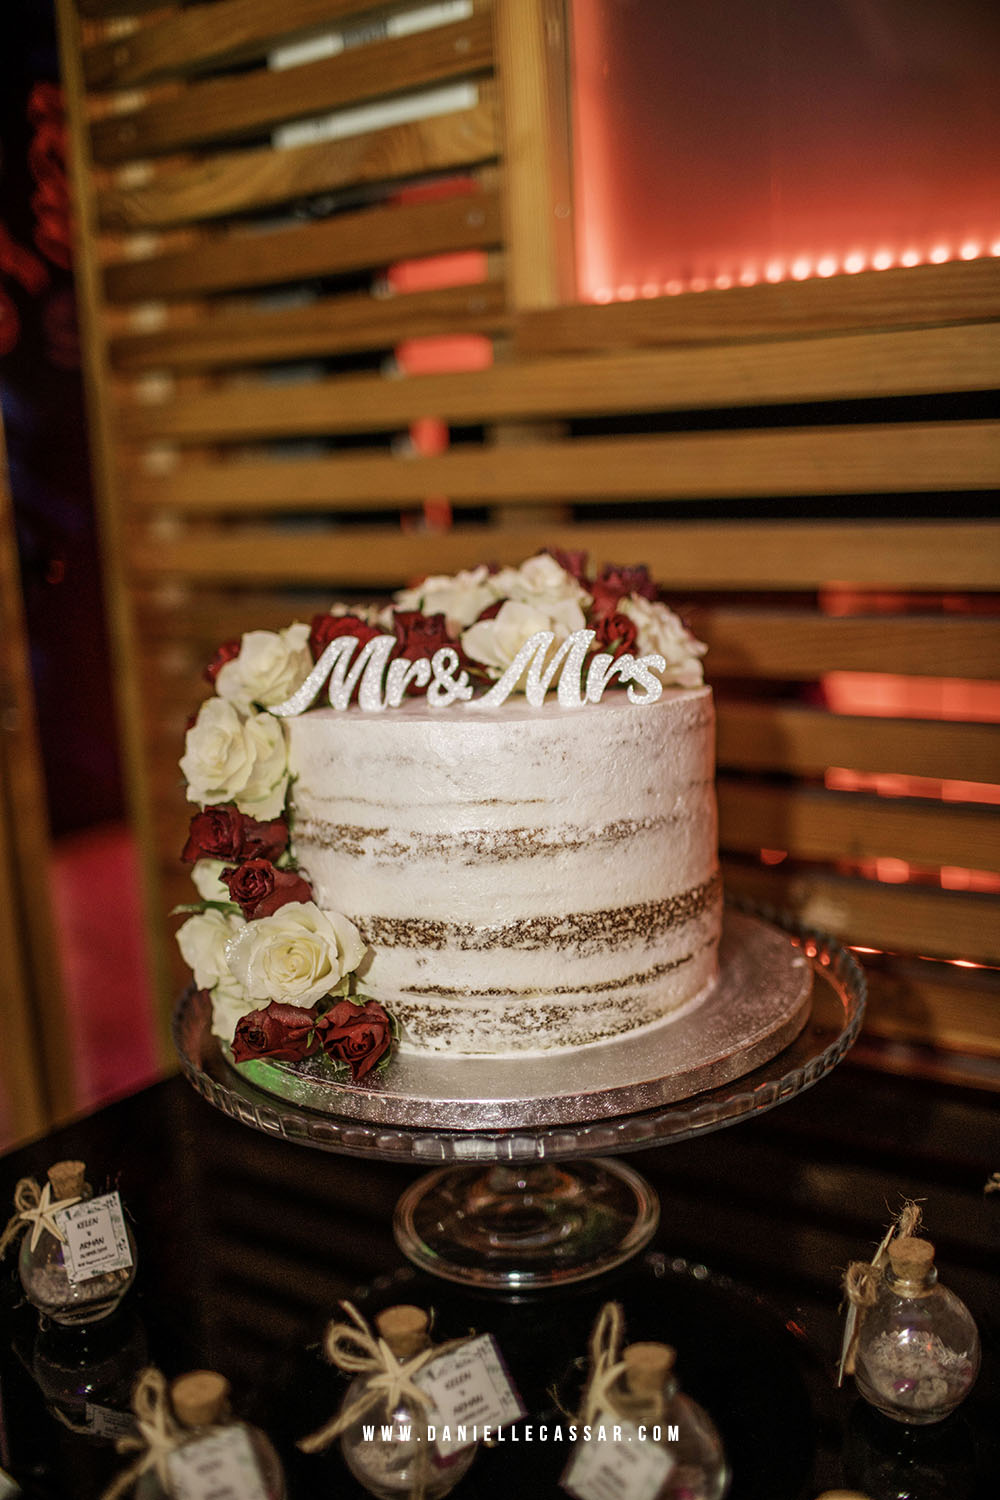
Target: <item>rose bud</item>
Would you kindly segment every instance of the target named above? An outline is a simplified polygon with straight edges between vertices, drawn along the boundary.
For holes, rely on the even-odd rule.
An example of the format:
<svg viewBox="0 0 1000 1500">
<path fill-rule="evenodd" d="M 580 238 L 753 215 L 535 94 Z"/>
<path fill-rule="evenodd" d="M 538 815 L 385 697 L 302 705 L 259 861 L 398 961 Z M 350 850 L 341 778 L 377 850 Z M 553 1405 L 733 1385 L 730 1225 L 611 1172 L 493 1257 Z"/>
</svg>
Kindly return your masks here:
<svg viewBox="0 0 1000 1500">
<path fill-rule="evenodd" d="M 612 613 L 601 618 L 594 624 L 596 649 L 610 653 L 615 660 L 624 653 L 632 651 L 637 639 L 637 626 L 629 617 L 616 613 Z"/>
<path fill-rule="evenodd" d="M 312 619 L 310 627 L 309 647 L 314 661 L 318 661 L 324 650 L 333 640 L 343 636 L 355 636 L 359 643 L 359 648 L 364 646 L 367 642 L 383 633 L 379 628 L 370 625 L 361 619 L 352 615 L 339 616 L 327 614 L 317 614 Z"/>
<path fill-rule="evenodd" d="M 213 657 L 204 670 L 203 675 L 204 679 L 214 686 L 219 672 L 223 666 L 237 657 L 240 653 L 242 643 L 240 639 L 234 639 L 224 643 L 218 647 Z"/>
<path fill-rule="evenodd" d="M 287 825 L 282 817 L 262 822 L 238 810 L 233 803 L 208 807 L 192 817 L 187 841 L 181 855 L 183 861 L 192 863 L 202 858 L 221 860 L 236 860 L 248 857 L 275 860 L 287 848 L 289 836 Z"/>
<path fill-rule="evenodd" d="M 316 1033 L 317 1018 L 314 1010 L 270 1001 L 265 1008 L 251 1012 L 238 1021 L 232 1047 L 233 1058 L 237 1063 L 265 1057 L 274 1060 L 297 1061 L 313 1055 L 320 1050 L 320 1041 Z"/>
<path fill-rule="evenodd" d="M 260 858 L 251 858 L 237 866 L 224 869 L 219 877 L 229 889 L 232 900 L 238 904 L 246 920 L 271 915 L 287 902 L 306 902 L 312 900 L 312 890 L 308 883 L 294 871 L 277 869 L 270 861 Z"/>
<path fill-rule="evenodd" d="M 370 1000 L 361 1006 L 342 999 L 320 1018 L 317 1024 L 322 1040 L 322 1048 L 330 1058 L 349 1063 L 354 1082 L 364 1078 L 389 1049 L 392 1039 L 392 1024 L 388 1015 L 378 1002 Z"/>
</svg>

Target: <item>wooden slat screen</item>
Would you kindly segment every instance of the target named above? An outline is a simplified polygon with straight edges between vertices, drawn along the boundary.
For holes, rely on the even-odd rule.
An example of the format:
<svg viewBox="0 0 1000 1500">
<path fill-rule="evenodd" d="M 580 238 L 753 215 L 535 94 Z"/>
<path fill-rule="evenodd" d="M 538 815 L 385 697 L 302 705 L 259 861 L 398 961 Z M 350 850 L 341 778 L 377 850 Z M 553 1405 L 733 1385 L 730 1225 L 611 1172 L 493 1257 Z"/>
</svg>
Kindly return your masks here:
<svg viewBox="0 0 1000 1500">
<path fill-rule="evenodd" d="M 158 915 L 189 892 L 176 860 L 186 820 L 175 768 L 200 669 L 220 640 L 307 617 L 339 594 L 376 595 L 424 573 L 520 560 L 546 545 L 588 549 L 595 561 L 645 561 L 706 641 L 718 699 L 721 839 L 728 883 L 871 950 L 873 1036 L 1000 1055 L 1000 710 L 1000 531 L 988 511 L 1000 483 L 1000 275 L 994 259 L 585 308 L 555 305 L 557 233 L 537 218 L 560 188 L 546 136 L 545 31 L 527 0 L 500 0 L 417 36 L 379 38 L 279 71 L 265 65 L 277 44 L 381 20 L 403 8 L 319 0 L 225 0 L 170 9 L 92 0 L 60 0 L 84 215 L 82 282 L 93 350 L 94 417 L 139 807 L 156 879 L 150 909 Z M 457 83 L 473 91 L 455 112 L 282 147 L 270 133 L 309 116 Z M 379 295 L 390 263 L 472 251 L 482 255 L 476 283 Z M 400 377 L 392 351 L 434 335 L 481 335 L 478 367 Z M 449 433 L 444 451 L 417 456 L 407 436 L 427 418 Z M 444 197 L 438 178 L 461 176 Z M 859 673 L 876 695 L 862 703 Z"/>
</svg>

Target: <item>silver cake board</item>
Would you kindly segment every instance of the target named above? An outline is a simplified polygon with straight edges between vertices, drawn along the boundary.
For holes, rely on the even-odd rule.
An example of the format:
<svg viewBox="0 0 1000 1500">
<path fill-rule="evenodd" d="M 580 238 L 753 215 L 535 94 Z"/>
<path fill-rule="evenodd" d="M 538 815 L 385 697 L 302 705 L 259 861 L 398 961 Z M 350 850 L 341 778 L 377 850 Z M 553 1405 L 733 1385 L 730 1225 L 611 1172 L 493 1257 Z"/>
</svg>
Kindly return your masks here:
<svg viewBox="0 0 1000 1500">
<path fill-rule="evenodd" d="M 728 1084 L 774 1058 L 797 1037 L 809 1017 L 813 970 L 809 960 L 789 934 L 757 918 L 727 908 L 720 948 L 718 979 L 707 996 L 667 1019 L 606 1042 L 519 1057 L 453 1056 L 400 1051 L 384 1071 L 357 1084 L 333 1074 L 322 1058 L 295 1064 L 260 1060 L 229 1066 L 256 1089 L 304 1110 L 379 1125 L 466 1131 L 560 1126 L 647 1111 Z"/>
</svg>

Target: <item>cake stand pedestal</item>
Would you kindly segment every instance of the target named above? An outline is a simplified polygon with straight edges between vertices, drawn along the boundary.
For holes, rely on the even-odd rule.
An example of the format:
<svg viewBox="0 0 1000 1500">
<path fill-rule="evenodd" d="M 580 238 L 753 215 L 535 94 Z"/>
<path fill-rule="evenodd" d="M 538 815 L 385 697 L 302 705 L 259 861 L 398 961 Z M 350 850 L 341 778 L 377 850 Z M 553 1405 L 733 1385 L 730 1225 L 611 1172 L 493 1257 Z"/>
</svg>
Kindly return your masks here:
<svg viewBox="0 0 1000 1500">
<path fill-rule="evenodd" d="M 322 1113 L 314 1108 L 317 1092 L 308 1076 L 302 1085 L 309 1106 L 296 1099 L 297 1075 L 270 1069 L 267 1092 L 257 1085 L 251 1068 L 233 1069 L 212 1034 L 206 997 L 188 991 L 175 1012 L 174 1040 L 189 1082 L 214 1106 L 252 1128 L 319 1149 L 434 1166 L 402 1193 L 393 1224 L 399 1249 L 421 1270 L 471 1287 L 517 1295 L 594 1277 L 622 1263 L 647 1245 L 658 1224 L 657 1195 L 635 1169 L 607 1158 L 724 1128 L 792 1099 L 834 1069 L 856 1038 L 863 1018 L 866 988 L 863 972 L 849 953 L 829 937 L 771 913 L 731 915 L 720 985 L 751 973 L 758 1003 L 769 984 L 760 964 L 735 961 L 779 949 L 781 974 L 774 980 L 782 1022 L 771 1026 L 769 1054 L 754 1067 L 735 1018 L 729 1050 L 711 1056 L 704 1050 L 700 1067 L 655 1079 L 640 1071 L 634 1085 L 590 1086 L 576 1095 L 523 1097 L 513 1115 L 509 1088 L 461 1101 L 463 1129 L 393 1122 L 426 1116 L 428 1105 L 448 1119 L 446 1102 L 424 1099 L 412 1074 L 402 1093 L 324 1084 Z M 788 975 L 806 967 L 812 982 L 796 1002 Z M 686 1031 L 704 1023 L 703 1007 L 671 1024 Z M 498 1118 L 521 1119 L 524 1124 L 490 1125 Z M 598 1099 L 616 1104 L 614 1112 L 595 1108 Z M 602 1046 L 590 1061 L 601 1064 Z"/>
</svg>

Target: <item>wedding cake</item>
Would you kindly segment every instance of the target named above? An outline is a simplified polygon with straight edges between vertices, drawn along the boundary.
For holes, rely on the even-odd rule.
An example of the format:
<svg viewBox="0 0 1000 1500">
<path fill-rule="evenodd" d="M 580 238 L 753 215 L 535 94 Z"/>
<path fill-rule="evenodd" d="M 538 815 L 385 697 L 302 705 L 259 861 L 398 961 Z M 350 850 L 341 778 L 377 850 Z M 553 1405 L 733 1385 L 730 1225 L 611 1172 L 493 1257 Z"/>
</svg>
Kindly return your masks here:
<svg viewBox="0 0 1000 1500">
<path fill-rule="evenodd" d="M 212 1026 L 236 1060 L 327 1058 L 361 1079 L 390 1064 L 395 1050 L 496 1057 L 575 1049 L 629 1033 L 697 1004 L 715 980 L 721 909 L 714 788 L 714 720 L 710 690 L 702 683 L 701 646 L 663 602 L 644 568 L 608 568 L 589 578 L 583 555 L 555 553 L 509 568 L 430 578 L 380 608 L 343 606 L 279 632 L 253 631 L 221 647 L 206 673 L 214 688 L 189 732 L 181 765 L 195 811 L 185 851 L 199 895 L 177 937 L 199 987 L 211 995 Z"/>
</svg>

